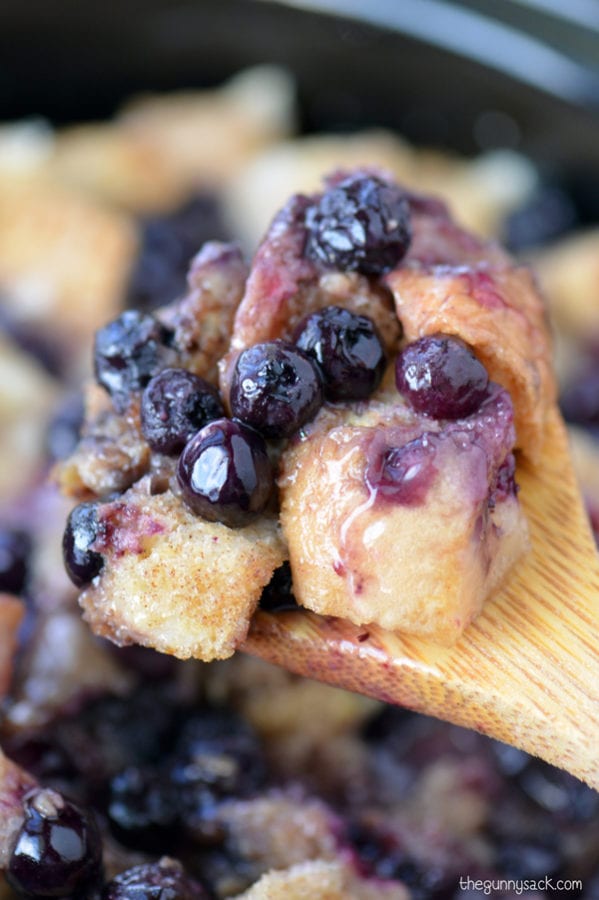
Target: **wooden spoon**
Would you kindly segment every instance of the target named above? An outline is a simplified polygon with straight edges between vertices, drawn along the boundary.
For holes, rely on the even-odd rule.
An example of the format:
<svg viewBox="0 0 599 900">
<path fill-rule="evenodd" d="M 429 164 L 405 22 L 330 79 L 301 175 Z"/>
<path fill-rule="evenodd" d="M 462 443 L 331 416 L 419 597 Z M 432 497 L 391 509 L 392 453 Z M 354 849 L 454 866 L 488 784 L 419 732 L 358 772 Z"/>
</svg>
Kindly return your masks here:
<svg viewBox="0 0 599 900">
<path fill-rule="evenodd" d="M 260 611 L 254 618 L 244 650 L 297 673 L 460 724 L 513 745 L 567 770 L 599 790 L 599 560 L 570 459 L 566 429 L 556 408 L 550 415 L 545 450 L 537 466 L 521 460 L 518 467 L 519 495 L 531 526 L 532 550 L 515 568 L 502 590 L 485 604 L 484 611 L 453 648 L 447 649 L 384 630 L 376 626 L 359 627 L 340 619 L 323 617 L 304 611 L 269 614 Z"/>
</svg>

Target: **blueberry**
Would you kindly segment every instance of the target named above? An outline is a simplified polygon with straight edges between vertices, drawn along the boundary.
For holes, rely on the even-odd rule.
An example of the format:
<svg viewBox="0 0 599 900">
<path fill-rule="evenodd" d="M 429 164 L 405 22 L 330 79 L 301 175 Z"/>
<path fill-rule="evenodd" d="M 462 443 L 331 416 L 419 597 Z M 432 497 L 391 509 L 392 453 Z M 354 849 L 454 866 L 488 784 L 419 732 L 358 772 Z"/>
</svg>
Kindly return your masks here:
<svg viewBox="0 0 599 900">
<path fill-rule="evenodd" d="M 75 714 L 63 717 L 52 724 L 52 736 L 64 747 L 73 763 L 93 792 L 102 790 L 104 785 L 118 773 L 132 766 L 153 766 L 170 750 L 174 736 L 178 728 L 178 709 L 173 703 L 168 688 L 146 681 L 143 686 L 125 697 L 107 696 L 89 700 L 84 707 Z"/>
<path fill-rule="evenodd" d="M 233 375 L 230 394 L 231 410 L 234 416 L 269 438 L 289 437 L 314 416 L 323 403 L 323 389 L 320 375 L 313 363 L 303 351 L 281 340 L 276 340 L 255 345 L 243 351 L 238 358 Z"/>
<path fill-rule="evenodd" d="M 174 368 L 167 368 L 151 379 L 143 393 L 141 408 L 141 427 L 145 438 L 153 450 L 170 455 L 178 454 L 183 448 L 188 439 L 207 423 L 224 415 L 224 410 L 217 389 L 202 378 L 186 370 Z"/>
<path fill-rule="evenodd" d="M 306 215 L 307 238 L 305 252 L 308 257 L 326 266 L 344 270 L 356 271 L 369 275 L 379 275 L 393 269 L 407 253 L 411 238 L 411 230 L 409 204 L 405 193 L 398 187 L 370 175 L 355 175 L 347 178 L 324 193 L 318 202 L 308 209 Z"/>
<path fill-rule="evenodd" d="M 59 460 L 68 457 L 75 449 L 79 440 L 80 432 L 84 417 L 84 407 L 82 395 L 78 393 L 66 398 L 48 425 L 45 437 L 45 448 L 50 460 Z"/>
<path fill-rule="evenodd" d="M 92 545 L 101 533 L 101 526 L 98 520 L 98 504 L 94 502 L 86 502 L 80 504 L 73 509 L 68 518 L 62 544 L 65 569 L 71 580 L 77 587 L 82 587 L 90 583 L 102 570 L 104 563 L 103 555 L 92 549 Z"/>
<path fill-rule="evenodd" d="M 182 821 L 187 831 L 196 841 L 205 845 L 222 843 L 226 835 L 215 813 L 220 802 L 228 798 L 248 797 L 264 783 L 265 773 L 264 760 L 258 738 L 247 724 L 228 709 L 205 707 L 190 717 L 183 728 L 175 747 L 170 772 L 171 783 L 177 787 Z"/>
<path fill-rule="evenodd" d="M 96 333 L 94 348 L 94 371 L 98 383 L 105 388 L 112 398 L 117 411 L 124 412 L 129 402 L 131 394 L 144 388 L 153 376 L 167 365 L 172 356 L 168 349 L 173 339 L 173 333 L 152 316 L 129 309 Z"/>
<path fill-rule="evenodd" d="M 428 491 L 436 475 L 435 458 L 439 438 L 436 434 L 427 432 L 402 446 L 396 447 L 387 447 L 381 450 L 376 446 L 369 455 L 365 473 L 365 483 L 369 490 L 374 493 L 378 502 L 390 502 L 408 506 L 415 506 L 424 502 Z"/>
<path fill-rule="evenodd" d="M 33 791 L 24 802 L 25 820 L 18 833 L 10 858 L 6 875 L 9 884 L 18 892 L 30 898 L 67 897 L 91 888 L 100 881 L 102 852 L 100 836 L 92 816 L 50 789 Z"/>
<path fill-rule="evenodd" d="M 163 858 L 160 862 L 140 865 L 127 870 L 117 876 L 105 886 L 101 896 L 103 900 L 207 900 L 207 895 L 200 883 L 186 874 L 180 864 L 173 859 Z"/>
<path fill-rule="evenodd" d="M 308 316 L 296 331 L 296 344 L 318 363 L 325 382 L 325 396 L 332 401 L 367 399 L 379 385 L 384 372 L 386 360 L 382 342 L 374 324 L 368 317 L 356 314 L 342 307 L 330 306 Z"/>
<path fill-rule="evenodd" d="M 255 733 L 246 721 L 227 708 L 212 708 L 207 705 L 188 717 L 178 737 L 174 751 L 176 780 L 201 781 L 210 786 L 213 791 L 221 796 L 247 796 L 264 782 L 264 762 L 260 743 Z"/>
<path fill-rule="evenodd" d="M 18 529 L 0 527 L 0 592 L 4 592 L 16 594 L 21 594 L 24 590 L 27 578 L 28 564 L 31 551 L 31 540 L 26 533 Z"/>
<path fill-rule="evenodd" d="M 175 846 L 178 836 L 177 832 L 178 814 L 176 793 L 170 782 L 152 767 L 130 766 L 114 776 L 110 783 L 108 806 L 107 810 L 110 826 L 116 837 L 125 845 L 139 850 L 156 851 L 168 850 Z"/>
<path fill-rule="evenodd" d="M 186 290 L 189 261 L 207 240 L 228 240 L 229 236 L 220 212 L 216 195 L 205 193 L 193 197 L 181 207 L 166 215 L 145 218 L 140 224 L 141 232 L 141 247 L 132 271 L 127 291 L 127 306 L 149 310 L 179 298 Z"/>
<path fill-rule="evenodd" d="M 436 335 L 422 338 L 406 346 L 396 360 L 396 387 L 415 411 L 440 419 L 456 419 L 469 416 L 477 410 L 487 393 L 489 380 L 487 371 L 468 346 L 457 338 L 441 335 Z"/>
<path fill-rule="evenodd" d="M 273 486 L 273 473 L 263 438 L 256 432 L 239 422 L 223 418 L 214 421 L 205 426 L 188 442 L 179 460 L 177 475 L 184 501 L 193 512 L 211 521 L 220 521 L 232 527 L 246 524 L 262 511 L 268 502 Z"/>
</svg>

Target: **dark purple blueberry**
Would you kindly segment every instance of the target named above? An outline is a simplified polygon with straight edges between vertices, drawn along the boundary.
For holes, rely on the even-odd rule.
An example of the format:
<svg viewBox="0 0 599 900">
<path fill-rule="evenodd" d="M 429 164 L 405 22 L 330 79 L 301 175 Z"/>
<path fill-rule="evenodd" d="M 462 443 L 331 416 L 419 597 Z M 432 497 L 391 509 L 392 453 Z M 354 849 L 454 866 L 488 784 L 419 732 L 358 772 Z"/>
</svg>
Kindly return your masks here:
<svg viewBox="0 0 599 900">
<path fill-rule="evenodd" d="M 379 385 L 384 372 L 386 361 L 383 345 L 373 321 L 369 318 L 340 307 L 330 306 L 312 314 L 300 325 L 296 334 L 296 344 L 316 361 L 323 375 L 327 399 L 334 401 L 365 399 L 370 396 Z"/>
<path fill-rule="evenodd" d="M 428 491 L 437 474 L 435 459 L 439 437 L 435 434 L 426 432 L 417 438 L 400 447 L 373 447 L 368 459 L 365 475 L 365 481 L 369 490 L 375 493 L 376 501 L 391 502 L 413 507 L 424 502 Z"/>
<path fill-rule="evenodd" d="M 153 682 L 137 689 L 125 697 L 107 696 L 89 700 L 75 715 L 65 716 L 52 724 L 52 735 L 65 749 L 92 791 L 99 789 L 115 775 L 132 766 L 153 766 L 169 752 L 177 730 L 179 710 L 173 703 L 168 687 Z"/>
<path fill-rule="evenodd" d="M 18 833 L 10 858 L 6 876 L 9 883 L 20 894 L 33 898 L 60 897 L 71 897 L 92 888 L 100 882 L 102 866 L 102 849 L 100 836 L 92 815 L 84 811 L 51 789 L 39 789 L 29 795 L 24 804 L 25 820 Z"/>
<path fill-rule="evenodd" d="M 152 767 L 131 766 L 114 776 L 110 783 L 107 813 L 111 829 L 117 838 L 126 846 L 141 850 L 154 851 L 167 851 L 176 846 L 177 837 L 178 807 L 176 793 L 169 780 Z"/>
<path fill-rule="evenodd" d="M 180 453 L 188 439 L 207 423 L 224 415 L 224 410 L 217 389 L 202 378 L 184 369 L 167 368 L 151 379 L 143 393 L 141 408 L 141 424 L 143 435 L 154 451 L 172 455 Z"/>
<path fill-rule="evenodd" d="M 98 504 L 94 502 L 86 502 L 80 504 L 73 509 L 68 518 L 62 542 L 64 564 L 67 573 L 74 584 L 79 587 L 89 584 L 102 570 L 104 563 L 103 556 L 91 548 L 101 531 L 101 527 L 97 516 Z"/>
<path fill-rule="evenodd" d="M 265 776 L 264 758 L 258 738 L 246 722 L 227 709 L 204 707 L 188 718 L 176 743 L 170 770 L 170 780 L 178 792 L 180 813 L 185 830 L 198 842 L 205 845 L 222 843 L 225 836 L 222 825 L 215 815 L 218 805 L 228 798 L 248 797 L 264 784 Z"/>
<path fill-rule="evenodd" d="M 262 750 L 258 737 L 246 721 L 227 708 L 205 706 L 188 716 L 175 744 L 174 754 L 175 762 L 174 780 L 201 781 L 222 797 L 230 795 L 247 796 L 263 783 L 265 774 Z"/>
<path fill-rule="evenodd" d="M 140 865 L 127 870 L 117 876 L 105 886 L 101 896 L 103 900 L 207 900 L 208 896 L 200 883 L 186 874 L 182 866 L 174 859 L 164 858 L 159 862 Z"/>
<path fill-rule="evenodd" d="M 132 393 L 142 390 L 154 376 L 172 360 L 173 355 L 169 348 L 172 341 L 172 332 L 152 316 L 133 310 L 127 310 L 96 333 L 94 348 L 94 371 L 98 383 L 104 387 L 111 396 L 116 409 L 121 413 L 126 409 Z"/>
<path fill-rule="evenodd" d="M 0 527 L 0 592 L 4 592 L 16 594 L 21 594 L 25 587 L 27 576 L 29 559 L 31 551 L 31 540 L 26 533 L 18 529 Z"/>
<path fill-rule="evenodd" d="M 314 364 L 303 351 L 281 340 L 276 340 L 255 345 L 243 351 L 238 358 L 231 381 L 230 400 L 232 415 L 269 438 L 289 437 L 313 417 L 323 403 L 323 388 L 320 374 Z"/>
<path fill-rule="evenodd" d="M 130 278 L 127 293 L 127 306 L 148 310 L 163 305 L 183 295 L 187 287 L 187 276 L 190 259 L 207 240 L 228 240 L 229 235 L 221 216 L 216 195 L 203 194 L 190 198 L 182 207 L 167 215 L 146 218 L 141 223 L 141 247 Z"/>
<path fill-rule="evenodd" d="M 48 455 L 51 460 L 65 459 L 73 452 L 79 440 L 81 428 L 84 416 L 84 407 L 82 395 L 78 393 L 66 398 L 48 425 L 45 438 L 45 448 Z"/>
<path fill-rule="evenodd" d="M 299 608 L 293 593 L 292 578 L 290 564 L 286 561 L 276 569 L 269 583 L 263 590 L 260 601 L 260 607 L 265 610 L 273 612 L 278 611 L 297 609 Z"/>
<path fill-rule="evenodd" d="M 396 360 L 396 381 L 397 389 L 417 412 L 439 419 L 456 419 L 469 416 L 476 411 L 486 396 L 489 382 L 488 373 L 469 347 L 458 338 L 441 335 L 435 335 L 422 338 L 406 346 Z"/>
<path fill-rule="evenodd" d="M 274 482 L 272 469 L 263 438 L 257 432 L 239 422 L 223 418 L 214 421 L 205 426 L 187 443 L 180 458 L 177 473 L 178 480 L 185 502 L 193 512 L 211 521 L 219 521 L 232 527 L 240 526 L 248 523 L 265 508 L 271 494 Z"/>
<path fill-rule="evenodd" d="M 409 204 L 405 194 L 399 187 L 369 175 L 352 175 L 326 191 L 317 203 L 310 207 L 306 214 L 307 239 L 305 252 L 308 257 L 326 266 L 342 270 L 358 271 L 368 275 L 379 275 L 393 269 L 407 253 L 411 239 L 411 229 Z"/>
</svg>

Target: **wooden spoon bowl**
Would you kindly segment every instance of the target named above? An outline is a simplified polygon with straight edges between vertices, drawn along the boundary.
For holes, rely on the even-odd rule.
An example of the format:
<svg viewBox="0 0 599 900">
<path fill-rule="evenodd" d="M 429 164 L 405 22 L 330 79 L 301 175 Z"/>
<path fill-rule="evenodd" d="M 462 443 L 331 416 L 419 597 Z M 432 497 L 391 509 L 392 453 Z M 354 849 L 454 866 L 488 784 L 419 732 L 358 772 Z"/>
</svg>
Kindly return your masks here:
<svg viewBox="0 0 599 900">
<path fill-rule="evenodd" d="M 565 427 L 556 408 L 549 417 L 546 445 L 541 460 L 534 466 L 521 459 L 518 468 L 519 496 L 530 522 L 532 550 L 515 568 L 501 591 L 487 602 L 481 615 L 454 647 L 448 649 L 372 626 L 358 627 L 346 621 L 299 611 L 270 614 L 260 611 L 255 617 L 243 650 L 297 673 L 438 717 L 507 742 L 567 770 L 599 790 L 599 561 L 571 461 Z"/>
</svg>

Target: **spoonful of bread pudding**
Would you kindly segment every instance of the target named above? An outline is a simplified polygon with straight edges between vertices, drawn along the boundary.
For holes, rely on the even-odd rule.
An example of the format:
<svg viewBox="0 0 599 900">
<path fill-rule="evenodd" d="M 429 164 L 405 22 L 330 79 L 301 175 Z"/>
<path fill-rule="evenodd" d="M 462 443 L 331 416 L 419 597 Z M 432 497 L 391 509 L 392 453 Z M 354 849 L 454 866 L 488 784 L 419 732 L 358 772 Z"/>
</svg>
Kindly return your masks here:
<svg viewBox="0 0 599 900">
<path fill-rule="evenodd" d="M 63 543 L 66 570 L 81 589 L 80 603 L 93 631 L 120 644 L 138 643 L 181 658 L 221 659 L 241 648 L 297 672 L 466 725 L 538 755 L 598 787 L 599 688 L 596 615 L 599 581 L 596 553 L 570 463 L 564 427 L 557 412 L 550 339 L 543 302 L 529 268 L 515 263 L 502 248 L 461 230 L 438 200 L 408 193 L 382 172 L 362 169 L 331 174 L 320 194 L 293 196 L 274 219 L 248 270 L 236 245 L 207 243 L 192 262 L 187 295 L 151 314 L 128 310 L 97 333 L 94 350 L 95 382 L 87 387 L 85 424 L 78 448 L 56 473 L 64 492 L 78 502 L 68 520 Z"/>
</svg>

